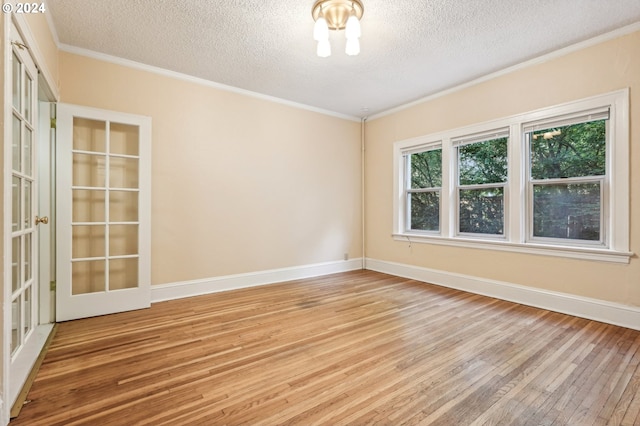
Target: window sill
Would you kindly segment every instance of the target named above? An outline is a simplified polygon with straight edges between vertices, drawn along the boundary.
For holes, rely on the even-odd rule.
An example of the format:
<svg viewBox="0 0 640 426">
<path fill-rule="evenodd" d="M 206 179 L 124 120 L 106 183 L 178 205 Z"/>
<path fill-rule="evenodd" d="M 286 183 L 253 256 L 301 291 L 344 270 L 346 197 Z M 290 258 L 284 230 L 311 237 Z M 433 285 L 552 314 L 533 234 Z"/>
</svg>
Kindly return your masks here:
<svg viewBox="0 0 640 426">
<path fill-rule="evenodd" d="M 565 246 L 554 246 L 531 243 L 526 244 L 509 242 L 502 240 L 480 240 L 473 238 L 466 238 L 462 237 L 450 238 L 414 233 L 406 233 L 402 234 L 392 234 L 394 240 L 413 243 L 422 243 L 457 247 L 503 251 L 528 254 L 562 257 L 585 260 L 590 260 L 617 263 L 629 263 L 630 259 L 635 253 L 630 252 L 624 252 L 598 248 Z"/>
</svg>

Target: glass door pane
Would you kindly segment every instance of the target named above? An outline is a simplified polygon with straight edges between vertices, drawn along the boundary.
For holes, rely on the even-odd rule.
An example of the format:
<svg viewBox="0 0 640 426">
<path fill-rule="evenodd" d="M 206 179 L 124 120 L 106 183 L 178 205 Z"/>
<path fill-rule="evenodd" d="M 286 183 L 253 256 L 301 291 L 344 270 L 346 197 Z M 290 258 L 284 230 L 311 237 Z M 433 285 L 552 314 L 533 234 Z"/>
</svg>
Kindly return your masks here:
<svg viewBox="0 0 640 426">
<path fill-rule="evenodd" d="M 72 221 L 71 225 L 72 295 L 78 295 L 130 289 L 138 286 L 139 180 L 139 126 L 85 118 L 73 117 L 72 179 Z"/>
</svg>

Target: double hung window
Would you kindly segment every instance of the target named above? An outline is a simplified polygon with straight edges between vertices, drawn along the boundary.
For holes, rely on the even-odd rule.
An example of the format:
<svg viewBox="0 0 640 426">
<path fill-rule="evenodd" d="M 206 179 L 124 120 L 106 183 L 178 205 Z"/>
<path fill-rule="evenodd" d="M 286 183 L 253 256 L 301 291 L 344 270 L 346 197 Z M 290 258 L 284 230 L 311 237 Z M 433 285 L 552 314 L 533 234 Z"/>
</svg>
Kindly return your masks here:
<svg viewBox="0 0 640 426">
<path fill-rule="evenodd" d="M 434 232 L 440 232 L 440 207 L 442 179 L 442 148 L 438 146 L 405 154 L 406 197 L 407 212 L 408 216 L 406 222 L 410 230 Z"/>
<path fill-rule="evenodd" d="M 399 142 L 394 145 L 395 170 L 394 193 L 394 238 L 399 240 L 474 247 L 619 262 L 629 262 L 629 148 L 628 89 L 492 121 Z"/>
<path fill-rule="evenodd" d="M 495 134 L 470 137 L 466 137 L 453 141 L 457 156 L 457 182 L 458 234 L 480 234 L 498 236 L 504 235 L 505 229 L 505 190 L 508 172 L 507 155 L 508 130 Z"/>
<path fill-rule="evenodd" d="M 608 198 L 607 177 L 607 131 L 609 120 L 609 108 L 561 120 L 554 120 L 528 125 L 524 128 L 528 154 L 529 241 L 546 240 L 551 244 L 555 240 L 586 244 L 590 243 L 602 245 L 606 244 L 606 231 L 604 221 Z"/>
</svg>

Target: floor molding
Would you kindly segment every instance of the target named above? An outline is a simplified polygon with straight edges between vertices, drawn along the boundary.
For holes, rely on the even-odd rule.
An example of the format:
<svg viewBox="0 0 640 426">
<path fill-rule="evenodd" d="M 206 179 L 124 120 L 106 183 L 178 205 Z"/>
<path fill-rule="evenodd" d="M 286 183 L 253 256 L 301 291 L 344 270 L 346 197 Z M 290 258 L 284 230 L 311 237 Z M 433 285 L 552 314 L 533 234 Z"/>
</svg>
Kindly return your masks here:
<svg viewBox="0 0 640 426">
<path fill-rule="evenodd" d="M 213 293 L 294 280 L 314 277 L 336 273 L 362 269 L 362 258 L 357 258 L 344 261 L 338 261 L 284 268 L 241 274 L 223 276 L 197 280 L 155 285 L 151 286 L 151 302 L 153 303 Z"/>
<path fill-rule="evenodd" d="M 504 282 L 410 265 L 367 258 L 365 264 L 365 269 L 381 272 L 478 294 L 584 318 L 633 329 L 640 330 L 640 308 L 607 301 L 540 289 Z"/>
</svg>

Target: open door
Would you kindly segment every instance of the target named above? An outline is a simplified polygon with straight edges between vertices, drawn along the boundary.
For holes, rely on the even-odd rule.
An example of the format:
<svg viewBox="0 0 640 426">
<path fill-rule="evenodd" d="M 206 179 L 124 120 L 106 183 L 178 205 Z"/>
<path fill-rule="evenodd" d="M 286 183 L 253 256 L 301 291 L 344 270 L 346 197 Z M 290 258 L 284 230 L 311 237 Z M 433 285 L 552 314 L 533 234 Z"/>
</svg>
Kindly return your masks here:
<svg viewBox="0 0 640 426">
<path fill-rule="evenodd" d="M 151 118 L 64 104 L 59 104 L 57 111 L 57 260 L 56 321 L 62 321 L 150 307 L 150 154 Z"/>
</svg>

